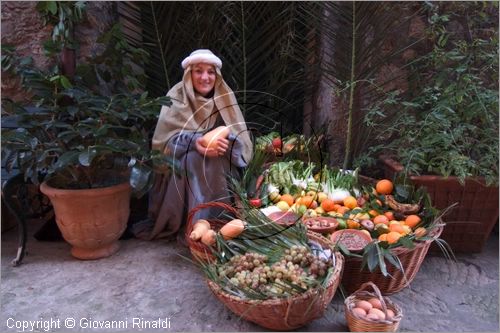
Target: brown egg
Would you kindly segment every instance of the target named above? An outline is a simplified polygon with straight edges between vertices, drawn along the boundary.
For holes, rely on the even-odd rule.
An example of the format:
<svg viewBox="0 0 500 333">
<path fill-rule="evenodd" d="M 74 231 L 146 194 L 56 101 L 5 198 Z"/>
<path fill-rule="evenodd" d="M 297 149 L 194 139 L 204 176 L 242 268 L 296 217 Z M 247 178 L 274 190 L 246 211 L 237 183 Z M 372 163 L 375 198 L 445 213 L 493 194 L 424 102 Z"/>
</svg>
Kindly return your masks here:
<svg viewBox="0 0 500 333">
<path fill-rule="evenodd" d="M 366 315 L 367 314 L 365 310 L 361 308 L 356 307 L 352 309 L 353 314 L 357 317 L 364 318 Z"/>
<path fill-rule="evenodd" d="M 391 309 L 387 309 L 387 320 L 392 320 L 395 315 L 395 314 Z"/>
<path fill-rule="evenodd" d="M 368 313 L 371 314 L 371 313 L 376 314 L 379 318 L 381 320 L 385 320 L 385 316 L 384 312 L 383 312 L 380 310 L 375 308 L 371 308 L 373 309 L 370 309 Z"/>
<path fill-rule="evenodd" d="M 356 307 L 364 309 L 367 313 L 373 306 L 368 302 L 363 300 L 359 300 L 361 301 L 356 302 Z"/>
<path fill-rule="evenodd" d="M 370 313 L 365 317 L 368 320 L 377 321 L 381 320 L 380 319 L 378 315 L 374 313 Z"/>
<path fill-rule="evenodd" d="M 372 305 L 373 308 L 382 309 L 382 306 L 380 300 L 376 298 L 372 298 L 367 301 Z"/>
</svg>

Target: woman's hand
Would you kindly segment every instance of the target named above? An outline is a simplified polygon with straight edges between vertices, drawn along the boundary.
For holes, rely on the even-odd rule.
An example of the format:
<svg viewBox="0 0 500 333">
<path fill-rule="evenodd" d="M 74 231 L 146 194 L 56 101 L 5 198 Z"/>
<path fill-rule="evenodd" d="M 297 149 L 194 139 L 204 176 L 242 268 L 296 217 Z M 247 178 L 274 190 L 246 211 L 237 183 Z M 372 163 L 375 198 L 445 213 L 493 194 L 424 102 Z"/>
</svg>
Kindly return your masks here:
<svg viewBox="0 0 500 333">
<path fill-rule="evenodd" d="M 229 142 L 226 138 L 221 138 L 217 139 L 216 146 L 216 148 L 210 148 L 204 147 L 201 143 L 201 138 L 198 138 L 195 142 L 196 149 L 201 155 L 209 157 L 214 157 L 223 156 L 226 152 L 229 146 Z"/>
</svg>

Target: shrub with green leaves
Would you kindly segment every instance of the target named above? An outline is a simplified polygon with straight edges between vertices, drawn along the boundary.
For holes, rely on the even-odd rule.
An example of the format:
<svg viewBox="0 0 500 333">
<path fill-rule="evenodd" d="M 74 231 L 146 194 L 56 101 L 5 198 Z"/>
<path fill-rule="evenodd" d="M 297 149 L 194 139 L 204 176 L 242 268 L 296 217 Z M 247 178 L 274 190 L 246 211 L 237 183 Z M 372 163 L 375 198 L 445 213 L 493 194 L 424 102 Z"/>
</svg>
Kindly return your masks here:
<svg viewBox="0 0 500 333">
<path fill-rule="evenodd" d="M 442 11 L 437 4 L 433 7 L 429 17 L 428 37 L 432 44 L 430 52 L 413 63 L 415 77 L 412 78 L 413 89 L 409 94 L 403 95 L 396 92 L 389 94 L 385 100 L 372 107 L 364 119 L 366 125 L 379 133 L 376 143 L 368 149 L 367 153 L 358 159 L 358 165 L 370 165 L 381 152 L 394 154 L 405 167 L 406 172 L 413 174 L 436 174 L 444 176 L 457 176 L 462 183 L 466 177 L 484 177 L 488 184 L 498 183 L 499 116 L 498 101 L 498 24 L 494 25 L 498 18 L 490 7 L 496 8 L 498 4 L 467 3 L 460 4 L 457 12 Z M 466 20 L 465 31 L 457 30 L 457 21 L 462 22 Z M 469 16 L 460 11 L 469 11 Z"/>
</svg>

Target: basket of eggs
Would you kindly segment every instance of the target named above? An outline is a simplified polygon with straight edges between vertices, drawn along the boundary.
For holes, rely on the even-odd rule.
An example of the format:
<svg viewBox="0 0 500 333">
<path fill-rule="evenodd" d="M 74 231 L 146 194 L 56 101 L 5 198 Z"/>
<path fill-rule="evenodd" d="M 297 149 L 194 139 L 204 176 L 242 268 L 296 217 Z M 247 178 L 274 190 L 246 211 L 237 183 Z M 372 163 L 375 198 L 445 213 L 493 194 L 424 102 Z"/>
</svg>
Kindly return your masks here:
<svg viewBox="0 0 500 333">
<path fill-rule="evenodd" d="M 372 282 L 366 282 L 355 292 L 345 300 L 345 315 L 350 332 L 393 332 L 397 330 L 403 315 L 401 308 L 386 297 L 383 297 L 378 287 Z"/>
</svg>

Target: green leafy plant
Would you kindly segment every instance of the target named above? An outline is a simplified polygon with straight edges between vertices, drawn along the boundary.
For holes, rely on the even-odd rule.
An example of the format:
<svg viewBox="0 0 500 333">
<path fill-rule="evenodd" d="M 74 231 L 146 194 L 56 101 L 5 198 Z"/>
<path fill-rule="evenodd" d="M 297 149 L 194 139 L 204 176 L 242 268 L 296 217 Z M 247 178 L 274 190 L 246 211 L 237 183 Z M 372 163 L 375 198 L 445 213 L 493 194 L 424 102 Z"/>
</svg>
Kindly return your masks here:
<svg viewBox="0 0 500 333">
<path fill-rule="evenodd" d="M 23 106 L 8 100 L 3 100 L 2 117 L 7 121 L 10 117 L 19 124 L 17 129 L 3 131 L 2 136 L 2 156 L 9 171 L 15 164 L 23 174 L 35 184 L 47 177 L 57 176 L 57 188 L 91 188 L 109 186 L 128 179 L 139 197 L 148 191 L 154 179 L 155 170 L 165 170 L 174 163 L 159 152 L 150 150 L 150 140 L 161 106 L 171 104 L 168 97 L 150 98 L 147 92 L 128 93 L 126 86 L 120 86 L 108 94 L 103 94 L 105 82 L 100 74 L 104 70 L 113 78 L 116 71 L 120 71 L 125 81 L 134 82 L 133 72 L 122 72 L 121 62 L 104 64 L 101 57 L 86 64 L 84 69 L 94 68 L 96 80 L 89 80 L 87 76 L 76 75 L 72 80 L 63 75 L 57 66 L 47 71 L 43 71 L 33 66 L 29 58 L 17 59 L 9 52 L 8 58 L 2 59 L 2 65 L 7 64 L 5 68 L 21 78 L 23 86 L 32 96 L 32 103 L 37 109 L 33 112 Z M 104 53 L 111 55 L 110 47 L 120 53 L 125 63 L 135 63 L 123 50 L 129 47 L 117 38 L 116 26 L 108 39 L 104 38 L 108 43 Z M 81 69 L 76 72 L 87 73 Z M 112 173 L 117 177 L 109 177 Z"/>
<path fill-rule="evenodd" d="M 384 100 L 373 106 L 365 118 L 365 123 L 379 133 L 376 144 L 369 148 L 367 154 L 358 160 L 358 164 L 367 165 L 374 162 L 375 157 L 382 152 L 395 155 L 404 166 L 407 174 L 436 174 L 444 176 L 456 176 L 463 183 L 467 177 L 483 176 L 488 184 L 498 183 L 498 114 L 498 35 L 487 29 L 493 14 L 487 11 L 495 4 L 469 4 L 457 12 L 445 11 L 438 6 L 432 7 L 429 16 L 430 25 L 426 33 L 432 44 L 431 51 L 412 64 L 415 69 L 414 86 L 413 93 L 408 96 L 395 93 L 386 96 Z M 459 19 L 466 20 L 467 33 L 463 37 L 452 29 L 451 23 Z M 466 9 L 476 11 L 474 18 L 463 13 Z"/>
<path fill-rule="evenodd" d="M 74 39 L 74 25 L 83 20 L 86 9 L 86 1 L 38 1 L 36 8 L 40 13 L 45 25 L 49 24 L 53 25 L 52 38 L 52 42 L 59 42 L 64 47 L 75 48 L 77 43 Z"/>
</svg>

